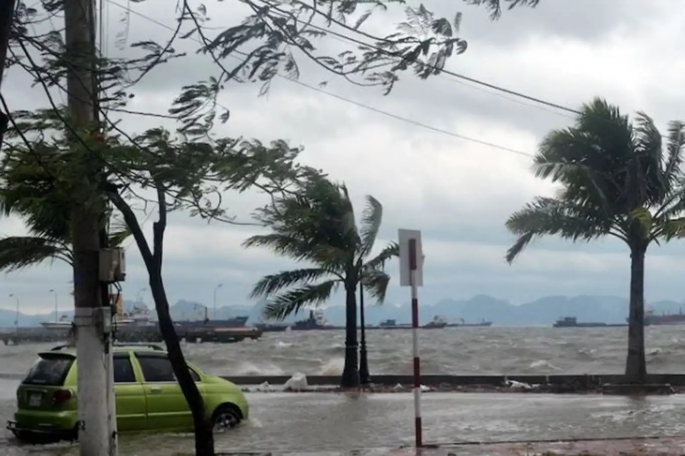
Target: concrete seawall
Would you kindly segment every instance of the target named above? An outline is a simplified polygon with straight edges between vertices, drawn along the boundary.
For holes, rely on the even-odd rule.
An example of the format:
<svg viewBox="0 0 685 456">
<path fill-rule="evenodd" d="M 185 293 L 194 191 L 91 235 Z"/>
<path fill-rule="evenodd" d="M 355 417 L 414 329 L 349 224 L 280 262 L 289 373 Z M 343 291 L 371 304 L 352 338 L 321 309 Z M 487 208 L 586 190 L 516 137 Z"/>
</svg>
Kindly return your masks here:
<svg viewBox="0 0 685 456">
<path fill-rule="evenodd" d="M 452 386 L 502 386 L 507 379 L 528 384 L 557 385 L 600 386 L 604 384 L 616 384 L 625 382 L 623 375 L 613 374 L 586 374 L 524 375 L 444 375 L 428 374 L 422 376 L 422 384 L 429 386 L 447 385 Z M 291 376 L 229 376 L 221 376 L 238 385 L 257 385 L 266 382 L 273 385 L 284 384 Z M 371 377 L 372 384 L 392 386 L 399 384 L 406 385 L 413 383 L 413 376 L 407 375 L 378 374 Z M 647 383 L 656 384 L 669 384 L 673 386 L 685 386 L 685 374 L 652 374 L 648 376 Z M 308 385 L 321 386 L 338 385 L 340 381 L 340 376 L 307 376 Z"/>
</svg>

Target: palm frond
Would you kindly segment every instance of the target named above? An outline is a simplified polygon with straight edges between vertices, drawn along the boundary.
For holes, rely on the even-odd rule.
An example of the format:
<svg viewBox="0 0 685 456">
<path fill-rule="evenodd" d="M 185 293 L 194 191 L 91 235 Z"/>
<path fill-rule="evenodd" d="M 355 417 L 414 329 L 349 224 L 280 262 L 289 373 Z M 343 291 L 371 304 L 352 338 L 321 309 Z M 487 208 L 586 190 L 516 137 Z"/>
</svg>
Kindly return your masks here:
<svg viewBox="0 0 685 456">
<path fill-rule="evenodd" d="M 290 258 L 296 261 L 301 261 L 306 260 L 317 264 L 323 266 L 332 271 L 340 267 L 343 262 L 341 256 L 345 256 L 345 252 L 317 240 L 304 240 L 302 235 L 297 233 L 289 234 L 272 233 L 264 235 L 256 235 L 249 238 L 243 242 L 243 247 L 247 248 L 258 247 L 262 247 L 267 248 L 278 255 Z"/>
<path fill-rule="evenodd" d="M 360 257 L 363 258 L 370 253 L 373 247 L 382 223 L 383 213 L 383 207 L 380 202 L 370 195 L 366 196 L 367 203 L 362 215 L 360 234 L 361 244 Z"/>
<path fill-rule="evenodd" d="M 17 236 L 0 239 L 0 270 L 8 272 L 19 270 L 31 266 L 39 264 L 49 259 L 59 259 L 73 266 L 73 257 L 69 249 L 48 239 L 37 237 L 23 237 Z"/>
<path fill-rule="evenodd" d="M 664 221 L 661 227 L 661 231 L 659 234 L 664 236 L 667 241 L 676 238 L 681 238 L 685 237 L 685 217 L 680 217 Z"/>
<path fill-rule="evenodd" d="M 528 204 L 521 210 L 512 214 L 505 224 L 510 232 L 519 236 L 516 242 L 507 252 L 505 261 L 512 263 L 525 247 L 536 237 L 547 235 L 559 235 L 564 238 L 574 241 L 581 239 L 588 240 L 612 233 L 613 224 L 596 218 L 584 208 L 573 203 L 551 198 L 539 198 Z"/>
<path fill-rule="evenodd" d="M 328 300 L 333 292 L 338 287 L 339 282 L 332 280 L 313 285 L 306 285 L 302 287 L 282 293 L 268 302 L 263 312 L 264 319 L 271 319 L 282 320 L 292 314 L 297 314 L 305 305 L 318 305 Z"/>
<path fill-rule="evenodd" d="M 282 289 L 297 285 L 306 285 L 323 277 L 329 274 L 327 270 L 320 268 L 308 268 L 288 271 L 283 271 L 277 274 L 267 275 L 260 279 L 254 287 L 250 295 L 251 298 L 270 295 Z"/>
<path fill-rule="evenodd" d="M 119 247 L 123 244 L 126 239 L 130 237 L 132 233 L 129 228 L 125 224 L 117 229 L 113 230 L 109 235 L 109 247 Z"/>
<path fill-rule="evenodd" d="M 666 193 L 670 193 L 675 187 L 682 177 L 681 166 L 683 162 L 683 147 L 685 147 L 685 123 L 678 121 L 669 122 L 667 147 L 668 155 L 664 167 L 663 174 L 663 178 L 666 189 Z"/>
<path fill-rule="evenodd" d="M 366 269 L 362 275 L 362 284 L 364 285 L 364 289 L 380 304 L 384 302 L 390 280 L 390 276 L 382 270 L 376 269 Z"/>
<path fill-rule="evenodd" d="M 385 263 L 395 257 L 399 257 L 399 244 L 396 242 L 391 242 L 375 257 L 364 264 L 364 269 L 382 269 L 385 267 Z"/>
</svg>

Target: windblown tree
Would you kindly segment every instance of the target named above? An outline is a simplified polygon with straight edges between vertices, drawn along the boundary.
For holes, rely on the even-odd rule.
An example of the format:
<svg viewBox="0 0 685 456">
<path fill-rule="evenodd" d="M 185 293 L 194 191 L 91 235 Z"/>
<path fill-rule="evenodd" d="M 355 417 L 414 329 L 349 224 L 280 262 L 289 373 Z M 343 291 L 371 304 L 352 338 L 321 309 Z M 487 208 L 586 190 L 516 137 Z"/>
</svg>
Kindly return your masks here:
<svg viewBox="0 0 685 456">
<path fill-rule="evenodd" d="M 263 277 L 254 287 L 251 297 L 266 296 L 268 300 L 264 312 L 266 318 L 283 319 L 309 305 L 317 305 L 328 301 L 336 290 L 342 286 L 345 293 L 346 318 L 345 365 L 341 380 L 342 387 L 356 387 L 360 383 L 358 365 L 356 289 L 361 284 L 379 303 L 384 301 L 390 277 L 384 270 L 385 262 L 398 254 L 398 244 L 391 243 L 375 256 L 370 257 L 382 222 L 382 205 L 374 198 L 368 195 L 361 222 L 357 227 L 354 210 L 346 187 L 332 182 L 322 175 L 314 173 L 293 193 L 284 195 L 262 210 L 258 217 L 259 221 L 271 230 L 270 234 L 252 236 L 243 243 L 247 247 L 266 247 L 278 254 L 308 264 L 304 268 L 281 272 Z"/>
<path fill-rule="evenodd" d="M 213 423 L 220 421 L 216 416 L 207 416 L 198 388 L 191 377 L 172 321 L 162 275 L 164 237 L 169 212 L 182 210 L 205 219 L 234 223 L 221 199 L 224 192 L 239 193 L 255 186 L 264 192 L 283 191 L 308 170 L 294 163 L 301 149 L 289 147 L 285 141 L 275 141 L 270 145 L 240 139 L 218 138 L 205 141 L 190 140 L 162 129 L 152 129 L 135 136 L 112 133 L 102 140 L 86 143 L 87 150 L 63 149 L 59 146 L 66 140 L 63 122 L 54 118 L 52 109 L 33 113 L 25 112 L 14 113 L 10 116 L 15 127 L 8 134 L 9 141 L 3 160 L 4 174 L 0 184 L 0 192 L 6 209 L 24 215 L 36 233 L 67 248 L 70 234 L 69 214 L 75 203 L 70 194 L 79 179 L 69 166 L 73 159 L 69 154 L 90 154 L 106 166 L 107 179 L 101 183 L 102 194 L 121 215 L 141 254 L 149 275 L 149 282 L 159 320 L 160 331 L 167 347 L 174 372 L 192 413 L 196 435 L 196 454 L 206 456 L 214 454 L 213 437 Z M 153 224 L 153 238 L 148 242 L 138 218 L 141 207 L 155 204 L 159 219 Z M 111 236 L 116 243 L 123 235 L 116 231 Z M 20 140 L 21 136 L 35 138 L 27 143 Z M 64 258 L 67 262 L 71 258 L 65 252 Z"/>
<path fill-rule="evenodd" d="M 685 142 L 684 123 L 670 122 L 667 137 L 663 138 L 650 117 L 640 111 L 633 121 L 602 99 L 596 99 L 582 108 L 573 127 L 553 131 L 544 139 L 534 160 L 535 176 L 560 184 L 561 188 L 556 197 L 539 197 L 511 216 L 506 223 L 507 228 L 519 238 L 507 252 L 506 259 L 510 264 L 535 237 L 554 235 L 574 241 L 585 241 L 608 236 L 624 241 L 630 252 L 630 289 L 628 351 L 625 374 L 628 381 L 643 382 L 647 375 L 644 342 L 644 281 L 645 255 L 651 243 L 685 234 L 685 192 L 681 167 Z"/>
</svg>

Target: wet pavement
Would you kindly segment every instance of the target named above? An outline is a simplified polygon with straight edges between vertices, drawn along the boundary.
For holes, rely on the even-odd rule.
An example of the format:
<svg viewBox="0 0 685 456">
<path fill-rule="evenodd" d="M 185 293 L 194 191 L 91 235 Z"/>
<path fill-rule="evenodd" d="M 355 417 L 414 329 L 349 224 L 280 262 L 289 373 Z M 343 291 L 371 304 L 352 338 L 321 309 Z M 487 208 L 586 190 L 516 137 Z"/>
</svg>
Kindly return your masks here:
<svg viewBox="0 0 685 456">
<path fill-rule="evenodd" d="M 557 440 L 659 436 L 684 438 L 637 442 L 647 445 L 670 445 L 681 450 L 667 454 L 684 454 L 681 444 L 685 439 L 685 395 L 638 398 L 596 396 L 501 394 L 480 393 L 466 394 L 431 393 L 423 396 L 424 441 L 430 443 L 477 443 L 423 451 L 427 454 L 512 454 L 513 448 L 523 449 L 521 454 L 531 454 L 524 444 L 493 444 L 498 441 Z M 273 454 L 302 454 L 337 455 L 342 450 L 360 450 L 359 454 L 407 454 L 408 449 L 395 449 L 401 446 L 413 444 L 413 403 L 411 394 L 385 394 L 283 393 L 248 393 L 252 414 L 251 422 L 217 438 L 216 446 L 218 451 L 279 451 Z M 188 434 L 121 436 L 121 456 L 160 456 L 192 451 L 192 440 Z M 76 448 L 65 444 L 44 446 L 20 446 L 6 430 L 0 433 L 0 455 L 76 455 Z M 17 382 L 0 379 L 0 419 L 3 423 L 10 418 L 14 407 L 14 393 Z M 564 444 L 542 442 L 538 444 L 562 449 Z M 617 441 L 616 445 L 631 446 L 634 442 Z M 575 444 L 597 446 L 596 441 Z"/>
</svg>

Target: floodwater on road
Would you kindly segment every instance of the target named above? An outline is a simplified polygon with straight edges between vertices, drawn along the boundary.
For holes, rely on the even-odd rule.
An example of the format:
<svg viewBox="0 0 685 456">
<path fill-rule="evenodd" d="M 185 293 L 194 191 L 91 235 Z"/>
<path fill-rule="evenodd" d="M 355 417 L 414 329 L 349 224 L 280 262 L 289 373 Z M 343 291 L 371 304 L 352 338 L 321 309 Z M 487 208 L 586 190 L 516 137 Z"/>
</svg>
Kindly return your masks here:
<svg viewBox="0 0 685 456">
<path fill-rule="evenodd" d="M 685 435 L 685 396 L 635 398 L 576 395 L 548 395 L 507 393 L 491 394 L 487 393 L 457 394 L 429 393 L 423 395 L 424 441 L 431 443 L 445 443 L 465 441 L 503 441 L 534 439 L 606 438 L 662 435 L 667 436 Z M 413 396 L 409 394 L 255 393 L 248 395 L 253 419 L 233 431 L 217 437 L 217 450 L 232 450 L 327 451 L 399 446 L 413 443 Z M 192 450 L 192 437 L 188 435 L 154 435 L 124 436 L 120 437 L 120 454 L 128 456 L 164 456 Z M 6 430 L 0 434 L 0 456 L 52 455 L 69 456 L 78 454 L 77 447 L 66 444 L 42 446 L 21 446 Z M 16 382 L 3 381 L 0 385 L 0 420 L 5 421 L 10 418 L 14 408 L 13 394 Z"/>
</svg>

